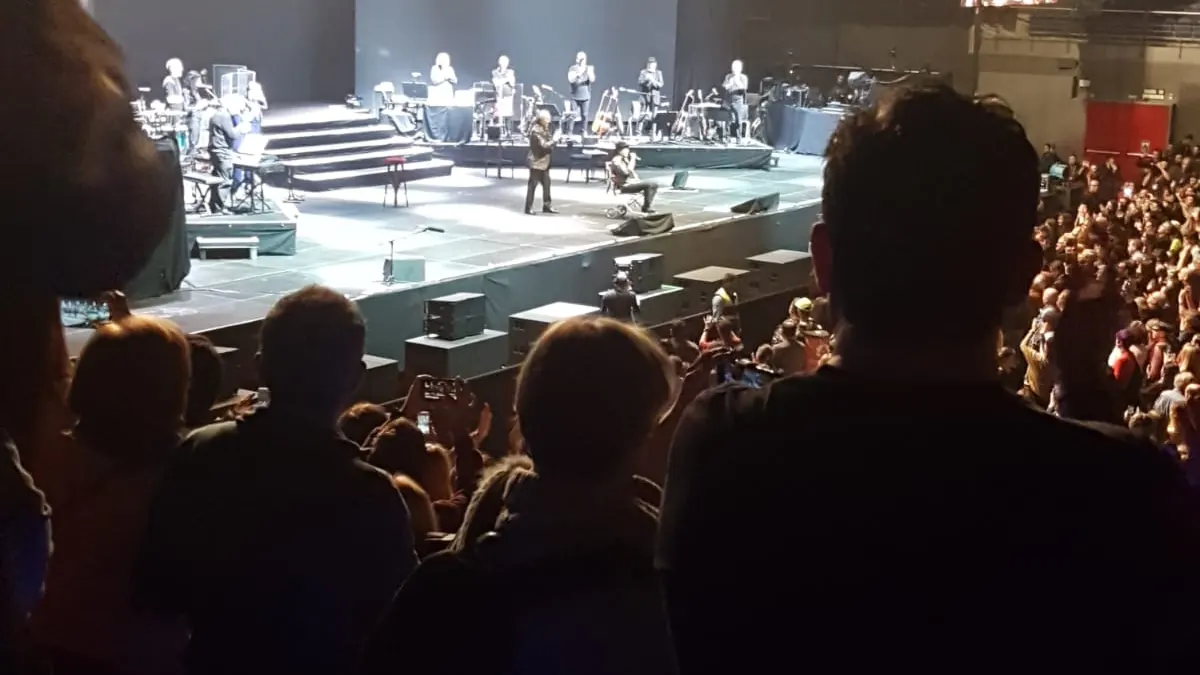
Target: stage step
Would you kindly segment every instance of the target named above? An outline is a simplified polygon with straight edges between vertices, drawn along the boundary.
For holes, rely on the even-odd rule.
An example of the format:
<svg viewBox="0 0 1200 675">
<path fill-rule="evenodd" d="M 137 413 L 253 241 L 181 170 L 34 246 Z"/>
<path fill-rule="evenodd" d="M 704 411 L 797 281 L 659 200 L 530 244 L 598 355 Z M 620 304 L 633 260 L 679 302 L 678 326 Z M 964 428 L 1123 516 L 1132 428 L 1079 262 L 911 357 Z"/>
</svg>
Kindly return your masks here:
<svg viewBox="0 0 1200 675">
<path fill-rule="evenodd" d="M 360 153 L 336 155 L 324 155 L 288 160 L 288 165 L 292 167 L 298 176 L 329 172 L 345 171 L 384 167 L 384 160 L 393 157 L 403 157 L 410 162 L 418 162 L 433 159 L 433 152 L 429 147 L 409 145 L 405 147 L 387 148 Z"/>
<path fill-rule="evenodd" d="M 399 136 L 394 137 L 324 145 L 302 146 L 272 149 L 271 154 L 285 160 L 290 160 L 312 155 L 331 155 L 346 154 L 358 152 L 368 152 L 383 148 L 401 148 L 412 145 L 412 139 Z"/>
<path fill-rule="evenodd" d="M 349 170 L 329 171 L 314 173 L 297 173 L 293 179 L 296 189 L 308 192 L 318 192 L 351 187 L 383 185 L 387 183 L 387 166 Z M 425 179 L 450 175 L 454 164 L 451 160 L 429 159 L 421 161 L 412 161 L 406 164 L 404 169 L 405 175 L 409 183 Z"/>
<path fill-rule="evenodd" d="M 267 149 L 268 153 L 281 148 L 294 148 L 300 146 L 324 145 L 391 138 L 398 134 L 390 124 L 381 123 L 369 118 L 365 123 L 357 123 L 347 126 L 334 126 L 311 130 L 288 132 L 267 135 L 268 139 Z"/>
</svg>

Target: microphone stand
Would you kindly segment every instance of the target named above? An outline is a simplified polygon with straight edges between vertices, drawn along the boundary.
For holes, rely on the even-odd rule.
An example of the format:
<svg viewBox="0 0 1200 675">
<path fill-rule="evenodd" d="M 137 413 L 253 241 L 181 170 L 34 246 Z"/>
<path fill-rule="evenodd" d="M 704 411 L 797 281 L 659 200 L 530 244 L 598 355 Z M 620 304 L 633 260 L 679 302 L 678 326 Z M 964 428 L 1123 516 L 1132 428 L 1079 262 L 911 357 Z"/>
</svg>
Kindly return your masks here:
<svg viewBox="0 0 1200 675">
<path fill-rule="evenodd" d="M 394 275 L 395 267 L 394 259 L 395 255 L 395 243 L 396 239 L 388 240 L 389 246 L 389 252 L 388 256 L 383 263 L 383 276 L 382 283 L 389 286 L 397 282 Z M 428 226 L 422 226 L 410 232 L 402 234 L 403 235 L 399 238 L 403 240 L 424 232 L 445 233 L 443 228 Z"/>
</svg>

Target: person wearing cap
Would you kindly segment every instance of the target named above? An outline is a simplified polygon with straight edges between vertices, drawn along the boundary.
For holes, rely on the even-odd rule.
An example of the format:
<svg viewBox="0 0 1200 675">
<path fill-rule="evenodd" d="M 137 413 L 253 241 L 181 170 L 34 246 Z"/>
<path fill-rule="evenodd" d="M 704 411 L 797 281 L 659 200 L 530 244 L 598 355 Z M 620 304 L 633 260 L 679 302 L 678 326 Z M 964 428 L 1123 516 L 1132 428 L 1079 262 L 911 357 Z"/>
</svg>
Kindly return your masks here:
<svg viewBox="0 0 1200 675">
<path fill-rule="evenodd" d="M 603 316 L 627 323 L 636 323 L 640 312 L 640 305 L 637 297 L 631 287 L 630 281 L 626 272 L 618 271 L 613 279 L 613 287 L 602 294 L 600 310 Z"/>
<path fill-rule="evenodd" d="M 658 190 L 658 186 L 649 182 L 641 181 L 636 172 L 636 163 L 639 157 L 631 152 L 630 147 L 625 141 L 617 141 L 615 154 L 609 164 L 609 172 L 614 188 L 622 194 L 634 194 L 641 193 L 643 197 L 643 205 L 642 210 L 647 213 L 653 213 L 652 202 Z"/>
</svg>

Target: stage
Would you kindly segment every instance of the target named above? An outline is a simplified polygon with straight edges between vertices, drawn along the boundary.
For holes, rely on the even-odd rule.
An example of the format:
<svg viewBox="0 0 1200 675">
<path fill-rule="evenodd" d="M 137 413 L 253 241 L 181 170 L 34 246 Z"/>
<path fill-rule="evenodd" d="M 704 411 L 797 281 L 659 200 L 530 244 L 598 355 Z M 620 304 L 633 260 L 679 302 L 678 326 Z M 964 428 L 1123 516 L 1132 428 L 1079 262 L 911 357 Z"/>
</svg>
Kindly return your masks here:
<svg viewBox="0 0 1200 675">
<path fill-rule="evenodd" d="M 579 172 L 567 184 L 565 168 L 552 169 L 554 204 L 560 215 L 523 215 L 526 169 L 516 167 L 515 178 L 484 176 L 483 169 L 456 167 L 451 175 L 426 179 L 408 186 L 409 207 L 383 206 L 383 186 L 351 188 L 307 195 L 307 200 L 279 215 L 280 223 L 262 222 L 257 225 L 292 231 L 296 255 L 271 255 L 264 249 L 257 259 L 192 260 L 191 272 L 179 291 L 134 305 L 135 312 L 168 318 L 189 332 L 211 334 L 218 344 L 239 347 L 277 299 L 310 283 L 330 286 L 357 300 L 372 327 L 368 349 L 372 354 L 403 360 L 404 341 L 421 334 L 423 300 L 465 290 L 488 295 L 488 326 L 505 328 L 508 315 L 555 300 L 595 303 L 595 294 L 608 284 L 614 256 L 647 251 L 664 252 L 670 273 L 716 264 L 732 265 L 749 256 L 780 248 L 806 249 L 808 228 L 816 216 L 822 182 L 819 158 L 784 156 L 773 170 L 695 170 L 690 173 L 687 191 L 660 190 L 655 208 L 675 215 L 675 232 L 641 239 L 615 238 L 607 229 L 618 222 L 604 217 L 605 208 L 628 199 L 607 194 L 600 180 L 585 184 Z M 729 207 L 754 197 L 780 192 L 780 211 L 756 216 L 732 216 Z M 383 284 L 383 261 L 394 249 L 398 282 Z M 641 176 L 668 187 L 674 172 L 649 168 Z M 72 329 L 67 337 L 74 354 L 83 343 L 88 331 Z M 282 204 L 284 191 L 267 187 L 268 198 Z M 419 231 L 430 225 L 445 232 Z"/>
</svg>

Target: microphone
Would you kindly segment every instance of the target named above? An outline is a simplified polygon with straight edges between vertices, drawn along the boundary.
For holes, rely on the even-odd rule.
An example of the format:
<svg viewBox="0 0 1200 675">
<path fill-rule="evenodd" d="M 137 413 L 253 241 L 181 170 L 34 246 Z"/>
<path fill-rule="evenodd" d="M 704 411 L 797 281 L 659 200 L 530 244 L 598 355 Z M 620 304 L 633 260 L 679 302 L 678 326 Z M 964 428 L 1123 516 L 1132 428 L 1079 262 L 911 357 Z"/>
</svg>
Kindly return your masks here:
<svg viewBox="0 0 1200 675">
<path fill-rule="evenodd" d="M 443 228 L 431 226 L 422 226 L 418 231 L 418 233 L 424 232 L 445 233 L 445 231 Z"/>
</svg>

